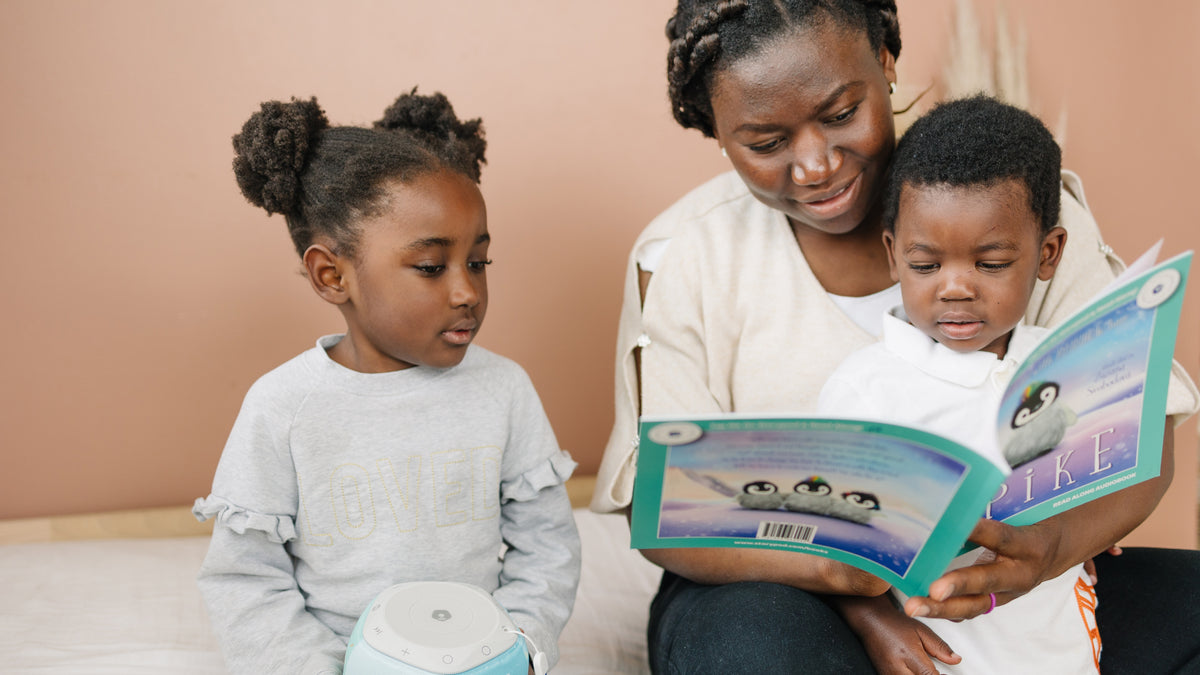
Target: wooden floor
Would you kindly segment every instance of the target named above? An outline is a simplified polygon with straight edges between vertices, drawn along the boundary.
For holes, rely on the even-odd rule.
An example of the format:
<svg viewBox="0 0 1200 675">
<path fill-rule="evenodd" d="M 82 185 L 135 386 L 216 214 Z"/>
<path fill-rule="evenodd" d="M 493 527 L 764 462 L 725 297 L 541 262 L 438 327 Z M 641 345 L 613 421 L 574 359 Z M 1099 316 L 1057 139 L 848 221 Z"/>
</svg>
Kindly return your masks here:
<svg viewBox="0 0 1200 675">
<path fill-rule="evenodd" d="M 123 538 L 142 538 L 205 535 L 211 534 L 212 521 L 200 523 L 192 516 L 190 504 L 179 506 L 84 514 L 0 520 L 0 545 L 9 544 L 88 539 Z M 567 481 L 568 493 L 574 508 L 587 508 L 595 482 L 595 476 L 576 476 Z"/>
</svg>

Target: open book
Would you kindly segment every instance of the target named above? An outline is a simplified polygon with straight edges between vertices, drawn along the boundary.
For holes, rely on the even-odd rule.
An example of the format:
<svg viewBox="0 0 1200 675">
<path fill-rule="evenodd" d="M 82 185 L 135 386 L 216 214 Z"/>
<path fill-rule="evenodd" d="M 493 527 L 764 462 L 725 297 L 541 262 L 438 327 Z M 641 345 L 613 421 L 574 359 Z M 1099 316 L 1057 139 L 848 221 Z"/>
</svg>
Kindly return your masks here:
<svg viewBox="0 0 1200 675">
<path fill-rule="evenodd" d="M 1159 475 L 1168 383 L 1191 251 L 1154 266 L 1155 246 L 1092 301 L 1047 335 L 1015 372 L 999 403 L 994 442 L 1013 466 L 1003 466 L 966 447 L 925 430 L 868 420 L 742 414 L 642 417 L 630 541 L 635 548 L 688 547 L 749 547 L 791 550 L 829 557 L 877 575 L 907 595 L 923 595 L 962 548 L 977 519 L 987 517 L 1018 525 L 1031 523 Z"/>
</svg>

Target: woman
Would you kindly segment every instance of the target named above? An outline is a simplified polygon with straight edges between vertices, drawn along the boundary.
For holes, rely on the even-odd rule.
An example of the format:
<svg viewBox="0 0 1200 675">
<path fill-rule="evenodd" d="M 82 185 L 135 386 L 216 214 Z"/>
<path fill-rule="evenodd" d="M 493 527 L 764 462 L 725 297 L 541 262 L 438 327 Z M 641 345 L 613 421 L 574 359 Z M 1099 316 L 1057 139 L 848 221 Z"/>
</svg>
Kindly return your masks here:
<svg viewBox="0 0 1200 675">
<path fill-rule="evenodd" d="M 880 232 L 879 196 L 895 140 L 890 97 L 900 42 L 895 2 L 729 0 L 721 2 L 681 2 L 668 24 L 670 96 L 676 120 L 715 139 L 736 170 L 698 187 L 654 220 L 636 241 L 631 258 L 618 347 L 617 420 L 601 468 L 593 510 L 627 511 L 633 478 L 637 413 L 785 412 L 812 411 L 825 378 L 846 354 L 875 340 L 880 315 L 900 300 L 889 274 Z M 651 609 L 649 633 L 652 668 L 657 672 L 871 672 L 934 672 L 929 655 L 949 656 L 945 643 L 913 626 L 880 625 L 874 608 L 886 586 L 874 576 L 822 558 L 782 552 L 741 549 L 657 549 L 643 554 L 664 569 L 662 585 Z M 1172 444 L 1166 433 L 1163 475 L 1026 528 L 982 521 L 972 539 L 998 553 L 996 562 L 947 573 L 934 587 L 924 607 L 930 617 L 968 618 L 989 610 L 992 592 L 1002 604 L 1113 545 L 1148 516 L 1171 480 Z M 1103 244 L 1073 175 L 1064 173 L 1063 224 L 1070 234 L 1058 275 L 1036 289 L 1026 321 L 1045 326 L 1062 319 L 1111 279 L 1120 264 Z M 1101 559 L 1101 616 L 1106 669 L 1136 662 L 1139 672 L 1156 672 L 1146 658 L 1160 658 L 1161 672 L 1170 672 L 1200 652 L 1200 638 L 1177 626 L 1170 653 L 1145 654 L 1143 636 L 1172 625 L 1174 611 L 1155 629 L 1122 618 L 1125 612 L 1103 611 L 1112 586 L 1118 611 L 1132 589 L 1149 594 L 1154 578 L 1123 573 L 1124 560 L 1155 566 L 1163 556 L 1139 553 Z M 1167 411 L 1185 416 L 1196 409 L 1197 393 L 1179 368 Z M 1200 557 L 1186 552 L 1172 563 L 1200 573 Z M 1192 602 L 1171 588 L 1165 601 Z"/>
</svg>

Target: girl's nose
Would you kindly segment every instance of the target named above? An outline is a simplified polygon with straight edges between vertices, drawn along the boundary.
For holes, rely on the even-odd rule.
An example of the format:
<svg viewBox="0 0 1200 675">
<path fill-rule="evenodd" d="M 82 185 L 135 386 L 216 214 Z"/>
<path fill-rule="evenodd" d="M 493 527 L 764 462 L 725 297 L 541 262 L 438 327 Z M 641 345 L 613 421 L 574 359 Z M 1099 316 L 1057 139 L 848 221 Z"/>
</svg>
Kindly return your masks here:
<svg viewBox="0 0 1200 675">
<path fill-rule="evenodd" d="M 455 274 L 451 282 L 450 302 L 453 307 L 473 307 L 479 304 L 482 290 L 476 285 L 484 282 L 480 279 L 475 278 L 469 270 L 465 269 L 459 273 Z"/>
</svg>

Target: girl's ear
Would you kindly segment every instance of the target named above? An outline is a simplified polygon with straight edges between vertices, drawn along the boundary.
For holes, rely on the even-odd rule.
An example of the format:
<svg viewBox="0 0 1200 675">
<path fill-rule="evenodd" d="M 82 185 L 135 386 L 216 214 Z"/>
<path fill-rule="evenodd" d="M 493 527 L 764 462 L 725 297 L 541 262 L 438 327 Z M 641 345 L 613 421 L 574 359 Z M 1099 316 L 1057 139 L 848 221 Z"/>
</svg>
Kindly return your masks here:
<svg viewBox="0 0 1200 675">
<path fill-rule="evenodd" d="M 885 230 L 882 235 L 883 241 L 887 254 L 890 277 L 893 282 L 898 282 L 900 281 L 893 253 L 894 245 L 895 241 L 894 236 L 894 232 Z"/>
<path fill-rule="evenodd" d="M 1052 278 L 1061 259 L 1067 236 L 1067 232 L 1062 226 L 1055 226 L 1043 239 L 1041 247 L 1038 271 L 1038 279 L 1047 281 Z"/>
<path fill-rule="evenodd" d="M 345 303 L 350 299 L 344 284 L 343 273 L 344 266 L 348 265 L 348 261 L 335 254 L 325 244 L 313 244 L 304 253 L 303 260 L 310 282 L 315 292 L 323 299 L 331 304 L 340 305 Z"/>
</svg>

